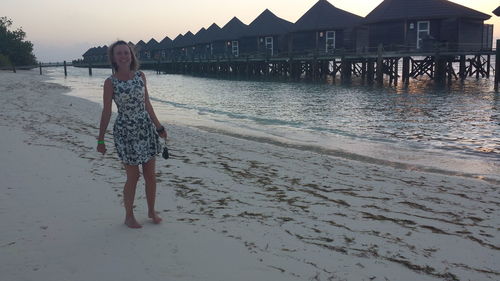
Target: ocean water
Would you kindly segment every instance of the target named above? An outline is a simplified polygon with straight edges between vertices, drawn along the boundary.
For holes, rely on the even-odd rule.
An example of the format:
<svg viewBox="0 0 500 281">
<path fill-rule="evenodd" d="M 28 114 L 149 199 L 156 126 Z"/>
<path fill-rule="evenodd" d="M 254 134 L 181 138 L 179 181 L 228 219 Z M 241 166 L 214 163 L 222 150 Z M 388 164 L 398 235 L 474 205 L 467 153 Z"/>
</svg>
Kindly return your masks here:
<svg viewBox="0 0 500 281">
<path fill-rule="evenodd" d="M 165 122 L 189 126 L 242 138 L 305 149 L 355 160 L 441 173 L 461 175 L 500 181 L 500 94 L 494 92 L 492 79 L 478 79 L 470 78 L 463 82 L 455 81 L 449 86 L 438 86 L 428 80 L 414 80 L 407 86 L 401 85 L 380 87 L 356 81 L 349 85 L 327 83 L 281 82 L 215 79 L 180 75 L 159 75 L 152 71 L 144 71 L 147 77 L 149 93 L 159 119 Z M 93 69 L 93 76 L 89 76 L 86 68 L 68 68 L 68 77 L 64 77 L 63 68 L 46 68 L 43 73 L 58 83 L 71 87 L 73 95 L 101 103 L 103 82 L 110 74 L 110 69 Z"/>
</svg>

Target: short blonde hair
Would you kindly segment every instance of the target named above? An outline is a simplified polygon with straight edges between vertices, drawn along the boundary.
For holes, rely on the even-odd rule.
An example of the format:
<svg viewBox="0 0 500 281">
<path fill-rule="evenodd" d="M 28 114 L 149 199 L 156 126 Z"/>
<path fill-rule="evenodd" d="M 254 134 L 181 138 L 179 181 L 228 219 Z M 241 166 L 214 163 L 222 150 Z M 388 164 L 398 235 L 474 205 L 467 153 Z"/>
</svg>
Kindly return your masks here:
<svg viewBox="0 0 500 281">
<path fill-rule="evenodd" d="M 114 57 L 114 48 L 119 45 L 125 45 L 129 47 L 129 50 L 131 54 L 131 57 L 130 70 L 135 71 L 139 69 L 140 64 L 135 54 L 134 48 L 131 46 L 126 42 L 122 40 L 119 40 L 110 45 L 108 49 L 108 55 L 109 61 L 114 71 L 118 71 L 118 66 L 114 60 L 113 55 Z"/>
</svg>

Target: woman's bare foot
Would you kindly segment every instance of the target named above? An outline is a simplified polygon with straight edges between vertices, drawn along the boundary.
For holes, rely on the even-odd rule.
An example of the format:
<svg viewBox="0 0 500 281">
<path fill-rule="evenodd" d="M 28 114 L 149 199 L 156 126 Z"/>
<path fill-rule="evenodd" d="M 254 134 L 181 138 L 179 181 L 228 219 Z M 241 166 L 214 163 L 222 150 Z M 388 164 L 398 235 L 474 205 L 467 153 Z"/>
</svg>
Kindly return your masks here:
<svg viewBox="0 0 500 281">
<path fill-rule="evenodd" d="M 135 217 L 131 216 L 133 217 L 128 217 L 126 218 L 124 223 L 130 228 L 135 228 L 133 229 L 142 228 L 142 225 L 139 224 L 135 218 Z"/>
<path fill-rule="evenodd" d="M 157 212 L 156 212 L 152 211 L 154 212 L 149 212 L 149 213 L 148 217 L 151 218 L 154 224 L 159 224 L 162 220 L 162 218 L 158 216 Z"/>
</svg>

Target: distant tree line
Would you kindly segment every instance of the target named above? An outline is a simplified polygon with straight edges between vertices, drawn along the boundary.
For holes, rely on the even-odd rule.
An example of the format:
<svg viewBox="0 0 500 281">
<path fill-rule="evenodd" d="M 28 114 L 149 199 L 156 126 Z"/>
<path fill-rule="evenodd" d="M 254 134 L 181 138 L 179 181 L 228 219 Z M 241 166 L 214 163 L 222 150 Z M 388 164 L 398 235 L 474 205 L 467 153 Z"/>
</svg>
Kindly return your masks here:
<svg viewBox="0 0 500 281">
<path fill-rule="evenodd" d="M 19 65 L 32 65 L 36 64 L 36 59 L 33 53 L 33 44 L 29 41 L 25 40 L 26 33 L 20 28 L 16 30 L 9 30 L 12 25 L 12 20 L 6 17 L 0 17 L 0 67 L 4 66 Z"/>
</svg>

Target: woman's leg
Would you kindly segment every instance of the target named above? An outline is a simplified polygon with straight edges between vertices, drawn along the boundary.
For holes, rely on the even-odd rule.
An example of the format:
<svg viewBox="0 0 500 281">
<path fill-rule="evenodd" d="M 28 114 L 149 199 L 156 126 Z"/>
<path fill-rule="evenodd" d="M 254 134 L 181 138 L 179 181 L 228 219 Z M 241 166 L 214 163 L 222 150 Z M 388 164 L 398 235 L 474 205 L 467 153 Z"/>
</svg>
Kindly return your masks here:
<svg viewBox="0 0 500 281">
<path fill-rule="evenodd" d="M 139 167 L 137 166 L 133 166 L 124 164 L 126 170 L 127 178 L 123 191 L 124 205 L 126 213 L 125 223 L 128 227 L 133 228 L 140 228 L 142 227 L 135 218 L 133 211 L 133 207 L 135 196 L 137 184 L 140 176 Z"/>
<path fill-rule="evenodd" d="M 148 207 L 148 215 L 153 221 L 153 222 L 157 224 L 161 222 L 162 220 L 158 215 L 155 210 L 156 185 L 155 159 L 153 158 L 143 165 L 143 175 L 145 180 L 146 190 L 146 195 Z"/>
</svg>

